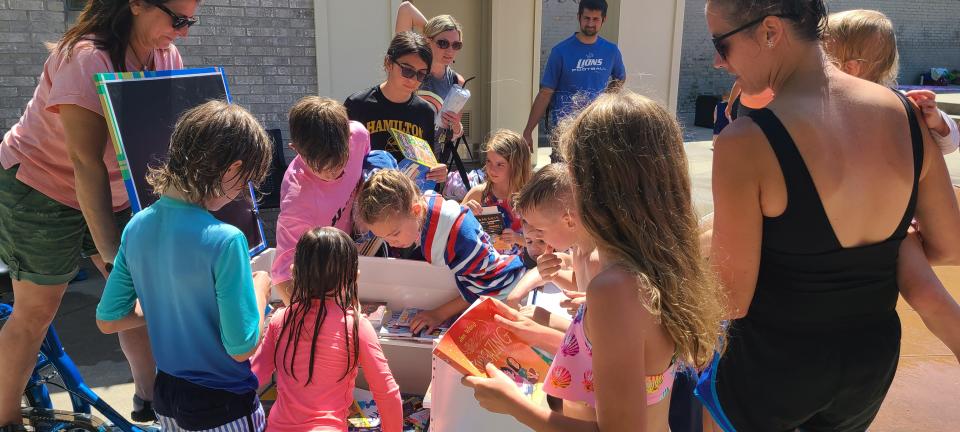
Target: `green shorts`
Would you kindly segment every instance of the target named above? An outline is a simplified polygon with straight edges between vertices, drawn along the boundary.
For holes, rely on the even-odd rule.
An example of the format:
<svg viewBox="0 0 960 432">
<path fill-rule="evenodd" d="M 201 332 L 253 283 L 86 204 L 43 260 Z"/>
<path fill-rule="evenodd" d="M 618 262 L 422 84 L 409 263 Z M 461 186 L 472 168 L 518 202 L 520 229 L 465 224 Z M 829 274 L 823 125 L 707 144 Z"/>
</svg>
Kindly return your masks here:
<svg viewBox="0 0 960 432">
<path fill-rule="evenodd" d="M 9 266 L 9 273 L 12 279 L 29 281 L 41 285 L 58 285 L 67 283 L 75 277 L 81 256 L 88 257 L 98 253 L 81 211 L 58 202 L 18 180 L 16 174 L 20 165 L 7 169 L 0 168 L 0 259 Z M 130 209 L 114 213 L 117 226 L 122 230 L 131 217 Z"/>
</svg>

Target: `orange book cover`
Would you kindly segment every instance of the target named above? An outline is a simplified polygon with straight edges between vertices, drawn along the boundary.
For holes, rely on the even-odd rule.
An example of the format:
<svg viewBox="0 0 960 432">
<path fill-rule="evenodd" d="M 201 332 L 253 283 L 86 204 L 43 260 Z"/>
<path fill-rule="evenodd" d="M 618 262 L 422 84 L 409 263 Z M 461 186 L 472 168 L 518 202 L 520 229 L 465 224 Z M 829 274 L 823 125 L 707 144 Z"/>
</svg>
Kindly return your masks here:
<svg viewBox="0 0 960 432">
<path fill-rule="evenodd" d="M 513 379 L 520 389 L 529 397 L 538 403 L 543 401 L 545 395 L 541 389 L 549 367 L 548 362 L 535 350 L 519 338 L 509 329 L 497 323 L 494 319 L 494 314 L 506 314 L 503 310 L 506 306 L 490 298 L 483 298 L 456 320 L 434 349 L 434 355 L 446 362 L 463 374 L 486 378 L 485 365 L 490 362 Z"/>
</svg>

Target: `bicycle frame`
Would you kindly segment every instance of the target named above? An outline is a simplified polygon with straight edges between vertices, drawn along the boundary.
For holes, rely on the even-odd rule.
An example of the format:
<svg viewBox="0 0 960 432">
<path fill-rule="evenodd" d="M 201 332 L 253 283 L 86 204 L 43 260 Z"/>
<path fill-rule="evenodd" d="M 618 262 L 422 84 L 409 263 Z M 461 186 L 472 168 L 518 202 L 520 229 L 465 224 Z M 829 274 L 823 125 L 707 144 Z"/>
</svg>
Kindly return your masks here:
<svg viewBox="0 0 960 432">
<path fill-rule="evenodd" d="M 70 395 L 73 412 L 87 415 L 91 414 L 91 408 L 95 409 L 118 429 L 124 432 L 147 432 L 147 430 L 132 424 L 110 406 L 86 385 L 78 369 L 70 357 L 66 354 L 54 329 L 51 324 L 41 346 L 36 365 L 29 379 L 25 395 L 36 408 L 54 409 L 46 384 L 55 374 L 60 376 L 67 391 Z M 0 322 L 6 321 L 14 309 L 10 304 L 0 303 Z M 51 366 L 55 372 L 44 374 L 44 370 Z"/>
</svg>

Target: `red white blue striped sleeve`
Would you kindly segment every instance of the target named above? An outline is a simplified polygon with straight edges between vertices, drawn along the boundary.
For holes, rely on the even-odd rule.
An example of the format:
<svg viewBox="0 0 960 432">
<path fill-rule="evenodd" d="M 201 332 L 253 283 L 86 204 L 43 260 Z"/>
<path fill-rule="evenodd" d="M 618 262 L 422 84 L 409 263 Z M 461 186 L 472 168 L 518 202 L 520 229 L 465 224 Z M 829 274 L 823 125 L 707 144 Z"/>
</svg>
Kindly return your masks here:
<svg viewBox="0 0 960 432">
<path fill-rule="evenodd" d="M 437 265 L 440 261 L 454 272 L 458 289 L 465 300 L 471 303 L 481 296 L 493 296 L 502 299 L 506 297 L 526 271 L 521 258 L 517 255 L 500 254 L 494 248 L 489 237 L 471 212 L 454 201 L 445 201 L 441 196 L 434 194 L 427 194 L 427 213 L 421 238 L 422 249 L 427 262 Z"/>
</svg>

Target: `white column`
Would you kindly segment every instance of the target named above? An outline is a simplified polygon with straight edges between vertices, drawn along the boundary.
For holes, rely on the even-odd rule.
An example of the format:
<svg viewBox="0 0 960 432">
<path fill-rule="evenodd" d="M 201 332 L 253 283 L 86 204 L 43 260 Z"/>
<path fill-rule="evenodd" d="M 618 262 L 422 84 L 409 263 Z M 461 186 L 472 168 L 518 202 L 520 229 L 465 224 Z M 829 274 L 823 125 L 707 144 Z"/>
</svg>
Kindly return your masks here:
<svg viewBox="0 0 960 432">
<path fill-rule="evenodd" d="M 541 0 L 491 0 L 490 97 L 490 130 L 505 128 L 519 132 L 524 129 L 533 99 L 539 89 L 539 69 L 540 21 L 542 5 Z"/>
<path fill-rule="evenodd" d="M 401 0 L 314 0 L 318 89 L 318 94 L 342 101 L 352 93 L 378 84 L 384 80 L 383 59 L 393 34 L 396 10 Z"/>
<path fill-rule="evenodd" d="M 676 111 L 679 82 L 680 58 L 683 27 L 684 0 L 625 0 L 620 3 L 618 45 L 622 53 L 627 75 L 626 86 L 637 93 L 647 96 L 664 104 L 672 111 Z"/>
</svg>

